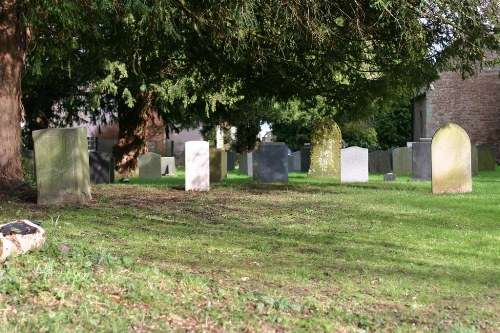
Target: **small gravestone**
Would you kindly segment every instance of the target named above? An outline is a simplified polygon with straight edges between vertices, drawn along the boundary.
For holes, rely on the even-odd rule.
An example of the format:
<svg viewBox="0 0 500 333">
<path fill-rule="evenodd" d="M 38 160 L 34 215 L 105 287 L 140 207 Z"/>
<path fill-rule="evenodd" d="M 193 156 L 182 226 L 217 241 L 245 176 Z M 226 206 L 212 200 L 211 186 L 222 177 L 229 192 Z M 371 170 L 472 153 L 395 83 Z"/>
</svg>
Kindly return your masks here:
<svg viewBox="0 0 500 333">
<path fill-rule="evenodd" d="M 78 128 L 48 129 L 33 131 L 34 148 L 35 156 L 35 169 L 37 189 L 37 203 L 45 205 L 70 204 L 83 204 L 91 200 L 91 191 L 89 167 L 89 159 L 87 137 L 87 128 Z"/>
<path fill-rule="evenodd" d="M 308 174 L 311 178 L 319 178 L 340 177 L 340 151 L 342 144 L 342 140 L 340 128 L 338 126 L 334 121 L 328 118 L 324 118 L 315 128 L 312 135 L 311 162 L 310 168 Z"/>
<path fill-rule="evenodd" d="M 175 157 L 161 157 L 161 175 L 164 176 L 175 176 L 176 174 Z"/>
<path fill-rule="evenodd" d="M 471 166 L 472 176 L 476 176 L 479 175 L 478 162 L 478 150 L 476 146 L 471 144 Z"/>
<path fill-rule="evenodd" d="M 434 194 L 447 193 L 457 193 L 472 192 L 471 159 L 471 145 L 469 137 L 463 128 L 455 124 L 450 123 L 440 128 L 435 134 L 432 140 L 431 150 L 432 160 L 432 190 Z"/>
<path fill-rule="evenodd" d="M 496 166 L 496 161 L 495 154 L 494 150 L 492 146 L 487 144 L 481 144 L 477 146 L 478 154 L 478 170 L 481 171 L 494 171 Z"/>
<path fill-rule="evenodd" d="M 161 155 L 154 153 L 150 152 L 146 152 L 146 153 L 138 157 L 139 171 L 139 178 L 144 179 L 160 179 L 162 174 L 161 163 Z"/>
<path fill-rule="evenodd" d="M 258 150 L 253 152 L 253 179 L 264 182 L 288 181 L 288 148 L 283 142 L 269 142 L 267 143 L 263 143 L 259 146 Z"/>
<path fill-rule="evenodd" d="M 231 171 L 235 170 L 236 154 L 234 151 L 228 151 L 227 154 L 227 171 Z"/>
<path fill-rule="evenodd" d="M 353 146 L 353 147 L 346 148 L 341 150 L 341 173 L 340 178 L 341 182 L 368 182 L 368 149 Z"/>
<path fill-rule="evenodd" d="M 396 179 L 396 177 L 394 173 L 387 173 L 385 174 L 384 175 L 384 181 L 395 181 Z"/>
<path fill-rule="evenodd" d="M 209 143 L 206 141 L 189 141 L 185 143 L 185 191 L 209 191 L 210 187 L 210 183 L 209 178 L 210 174 L 209 159 Z"/>
<path fill-rule="evenodd" d="M 90 179 L 92 184 L 110 183 L 114 183 L 114 168 L 115 160 L 111 154 L 103 152 L 95 151 L 89 151 L 89 161 Z"/>
<path fill-rule="evenodd" d="M 399 147 L 401 148 L 396 148 L 392 150 L 393 168 L 392 172 L 398 175 L 412 175 L 412 147 Z"/>
<path fill-rule="evenodd" d="M 210 148 L 210 183 L 218 182 L 222 182 L 227 176 L 227 154 L 225 150 L 214 148 Z"/>
<path fill-rule="evenodd" d="M 391 172 L 391 167 L 390 156 L 389 151 L 377 150 L 369 153 L 369 172 L 373 174 L 383 174 Z"/>
<path fill-rule="evenodd" d="M 300 151 L 301 153 L 301 172 L 308 172 L 310 167 L 311 155 L 311 147 L 310 143 L 305 143 L 303 147 L 302 146 Z"/>
<path fill-rule="evenodd" d="M 432 175 L 431 168 L 431 138 L 423 138 L 418 142 L 414 142 L 412 146 L 412 181 L 427 181 L 431 180 Z"/>
<path fill-rule="evenodd" d="M 239 171 L 246 174 L 251 177 L 253 177 L 253 151 L 250 152 L 241 154 L 239 158 Z"/>
<path fill-rule="evenodd" d="M 301 172 L 301 153 L 299 150 L 298 152 L 294 152 L 288 156 L 288 164 L 289 172 Z"/>
</svg>

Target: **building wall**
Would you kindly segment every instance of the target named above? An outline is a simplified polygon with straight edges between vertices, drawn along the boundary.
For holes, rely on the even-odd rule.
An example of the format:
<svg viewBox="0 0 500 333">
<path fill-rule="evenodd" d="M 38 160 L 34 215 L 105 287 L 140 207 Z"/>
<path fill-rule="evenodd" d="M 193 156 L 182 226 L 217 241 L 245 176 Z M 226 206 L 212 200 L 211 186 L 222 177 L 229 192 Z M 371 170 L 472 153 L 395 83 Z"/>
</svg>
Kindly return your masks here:
<svg viewBox="0 0 500 333">
<path fill-rule="evenodd" d="M 454 123 L 462 127 L 469 134 L 472 144 L 481 144 L 486 143 L 492 145 L 496 152 L 497 160 L 500 160 L 500 79 L 499 74 L 500 68 L 486 68 L 474 78 L 462 80 L 460 73 L 452 73 L 448 72 L 442 73 L 440 79 L 434 83 L 430 90 L 426 94 L 425 113 L 426 114 L 424 137 L 432 137 L 440 127 L 448 123 Z"/>
</svg>

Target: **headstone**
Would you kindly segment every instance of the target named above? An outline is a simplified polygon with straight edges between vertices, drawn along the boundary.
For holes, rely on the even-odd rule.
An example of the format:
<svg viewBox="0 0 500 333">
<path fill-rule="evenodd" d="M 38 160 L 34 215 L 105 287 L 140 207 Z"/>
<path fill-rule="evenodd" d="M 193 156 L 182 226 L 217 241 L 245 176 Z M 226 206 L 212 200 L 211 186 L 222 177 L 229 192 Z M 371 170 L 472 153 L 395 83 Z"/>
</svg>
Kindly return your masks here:
<svg viewBox="0 0 500 333">
<path fill-rule="evenodd" d="M 216 148 L 219 149 L 223 149 L 224 147 L 224 129 L 222 126 L 218 125 L 216 127 Z"/>
<path fill-rule="evenodd" d="M 185 191 L 209 191 L 210 186 L 209 175 L 210 177 L 209 156 L 209 143 L 206 141 L 189 141 L 185 143 Z"/>
<path fill-rule="evenodd" d="M 340 178 L 341 182 L 368 182 L 368 149 L 358 147 L 357 146 L 346 148 L 341 150 L 341 171 Z"/>
<path fill-rule="evenodd" d="M 244 173 L 251 177 L 253 177 L 253 151 L 246 153 L 240 155 L 239 160 L 239 168 L 240 172 Z"/>
<path fill-rule="evenodd" d="M 496 162 L 495 153 L 492 146 L 487 144 L 481 144 L 477 146 L 478 154 L 478 170 L 481 171 L 493 171 L 495 170 Z"/>
<path fill-rule="evenodd" d="M 471 166 L 472 176 L 475 176 L 479 175 L 478 162 L 478 151 L 477 146 L 471 144 Z"/>
<path fill-rule="evenodd" d="M 230 171 L 235 170 L 236 153 L 233 151 L 228 151 L 227 154 L 227 170 Z"/>
<path fill-rule="evenodd" d="M 139 178 L 144 179 L 160 179 L 162 174 L 161 163 L 161 155 L 154 153 L 150 152 L 146 152 L 146 153 L 138 157 L 139 173 Z"/>
<path fill-rule="evenodd" d="M 420 142 L 414 142 L 412 146 L 412 181 L 427 181 L 431 180 L 432 175 L 431 168 L 431 142 L 422 138 Z"/>
<path fill-rule="evenodd" d="M 387 173 L 385 174 L 384 175 L 384 181 L 395 181 L 396 179 L 396 175 L 393 173 Z"/>
<path fill-rule="evenodd" d="M 369 172 L 373 174 L 383 174 L 391 172 L 391 167 L 389 151 L 377 150 L 369 153 Z"/>
<path fill-rule="evenodd" d="M 222 182 L 227 176 L 227 154 L 225 150 L 214 148 L 210 148 L 210 183 L 218 182 Z"/>
<path fill-rule="evenodd" d="M 432 140 L 431 150 L 432 158 L 432 190 L 434 194 L 447 193 L 457 193 L 472 192 L 471 159 L 471 145 L 469 137 L 463 128 L 457 125 L 450 123 L 440 128 L 435 134 Z"/>
<path fill-rule="evenodd" d="M 288 155 L 288 164 L 289 172 L 301 172 L 301 152 L 299 151 L 297 152 L 293 152 L 292 154 Z"/>
<path fill-rule="evenodd" d="M 253 152 L 253 178 L 259 181 L 265 182 L 288 181 L 288 148 L 283 142 L 269 142 L 267 143 L 263 143 L 259 146 L 258 150 Z"/>
<path fill-rule="evenodd" d="M 339 177 L 340 175 L 340 151 L 342 143 L 341 131 L 337 124 L 332 120 L 328 118 L 324 118 L 315 128 L 312 135 L 311 163 L 308 175 L 312 178 Z"/>
<path fill-rule="evenodd" d="M 83 204 L 91 200 L 91 190 L 89 168 L 89 159 L 87 139 L 87 129 L 83 127 L 77 128 L 49 129 L 33 131 L 33 135 L 35 156 L 35 169 L 37 189 L 37 203 L 44 205 L 71 204 Z"/>
<path fill-rule="evenodd" d="M 399 147 L 401 148 L 396 148 L 392 150 L 393 168 L 393 172 L 397 175 L 412 175 L 412 147 Z"/>
<path fill-rule="evenodd" d="M 161 157 L 161 175 L 164 176 L 175 176 L 176 174 L 175 157 Z"/>
<path fill-rule="evenodd" d="M 111 154 L 103 152 L 95 151 L 89 151 L 89 160 L 90 180 L 92 184 L 110 183 L 114 183 L 114 170 L 115 160 Z"/>
<path fill-rule="evenodd" d="M 310 143 L 305 143 L 303 147 L 301 147 L 301 172 L 308 172 L 310 167 L 311 157 L 311 147 Z"/>
</svg>

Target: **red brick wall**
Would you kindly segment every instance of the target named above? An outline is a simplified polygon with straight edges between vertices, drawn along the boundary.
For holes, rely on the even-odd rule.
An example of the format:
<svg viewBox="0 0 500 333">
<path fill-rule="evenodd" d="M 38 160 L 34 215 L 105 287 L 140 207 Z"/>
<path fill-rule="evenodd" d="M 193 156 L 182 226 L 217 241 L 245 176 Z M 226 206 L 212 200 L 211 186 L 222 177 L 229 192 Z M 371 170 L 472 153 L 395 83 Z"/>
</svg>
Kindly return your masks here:
<svg viewBox="0 0 500 333">
<path fill-rule="evenodd" d="M 442 126 L 450 122 L 461 126 L 468 133 L 472 143 L 477 144 L 487 143 L 493 146 L 496 152 L 497 160 L 500 160 L 500 79 L 499 74 L 500 68 L 490 68 L 484 70 L 476 77 L 463 81 L 459 73 L 442 73 L 440 79 L 433 84 L 434 88 L 427 91 L 427 106 L 426 133 L 429 138 Z"/>
</svg>

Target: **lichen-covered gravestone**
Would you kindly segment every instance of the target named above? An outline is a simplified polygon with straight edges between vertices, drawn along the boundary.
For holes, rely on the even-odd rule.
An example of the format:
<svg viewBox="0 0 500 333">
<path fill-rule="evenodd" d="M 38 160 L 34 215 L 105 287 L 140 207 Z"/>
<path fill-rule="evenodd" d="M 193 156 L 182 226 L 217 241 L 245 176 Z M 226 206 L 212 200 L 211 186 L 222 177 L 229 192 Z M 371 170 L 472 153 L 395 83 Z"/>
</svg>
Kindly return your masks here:
<svg viewBox="0 0 500 333">
<path fill-rule="evenodd" d="M 154 153 L 150 152 L 146 152 L 146 153 L 138 157 L 139 173 L 139 178 L 146 179 L 161 179 L 161 155 Z"/>
<path fill-rule="evenodd" d="M 209 143 L 206 141 L 189 141 L 185 143 L 185 191 L 209 191 L 210 186 L 210 182 L 209 178 L 210 174 L 209 159 Z"/>
<path fill-rule="evenodd" d="M 210 183 L 218 182 L 222 182 L 227 176 L 227 152 L 222 149 L 212 147 L 210 150 Z"/>
<path fill-rule="evenodd" d="M 341 182 L 368 182 L 369 175 L 368 168 L 368 149 L 364 148 L 356 147 L 348 147 L 350 148 L 341 149 Z"/>
<path fill-rule="evenodd" d="M 432 162 L 432 190 L 434 194 L 445 193 L 457 193 L 472 192 L 471 161 L 471 145 L 469 137 L 463 128 L 457 125 L 450 123 L 440 128 L 435 134 L 432 140 L 431 148 Z"/>
<path fill-rule="evenodd" d="M 71 204 L 83 204 L 91 200 L 91 191 L 89 167 L 89 158 L 87 138 L 87 128 L 78 128 L 48 129 L 33 131 L 34 148 L 35 156 L 35 168 L 37 188 L 37 203 L 44 205 Z"/>
<path fill-rule="evenodd" d="M 342 144 L 342 140 L 340 128 L 338 126 L 334 121 L 328 118 L 324 118 L 315 128 L 312 135 L 311 146 L 311 161 L 308 176 L 312 178 L 317 178 L 340 177 L 340 151 Z"/>
</svg>

